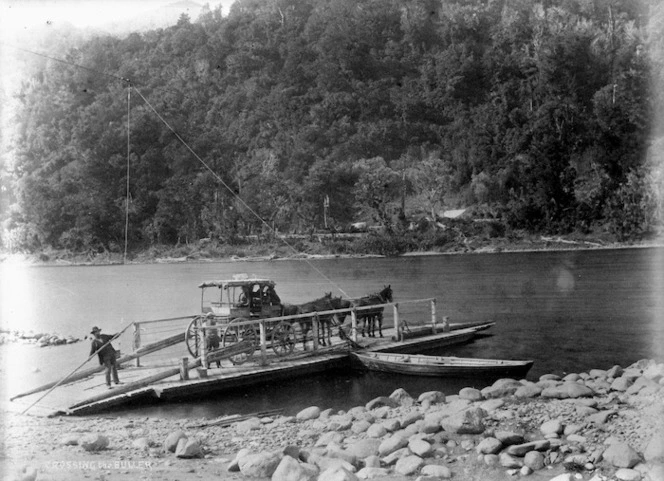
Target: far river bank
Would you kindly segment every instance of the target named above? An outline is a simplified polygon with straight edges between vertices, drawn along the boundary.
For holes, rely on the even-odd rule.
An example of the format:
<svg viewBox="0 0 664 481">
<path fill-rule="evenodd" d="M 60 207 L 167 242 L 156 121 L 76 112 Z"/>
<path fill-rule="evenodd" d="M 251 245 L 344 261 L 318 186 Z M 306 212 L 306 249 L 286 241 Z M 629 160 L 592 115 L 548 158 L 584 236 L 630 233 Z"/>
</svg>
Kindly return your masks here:
<svg viewBox="0 0 664 481">
<path fill-rule="evenodd" d="M 406 244 L 403 251 L 391 251 L 383 245 L 385 237 L 372 238 L 370 234 L 317 234 L 263 239 L 257 238 L 240 244 L 226 244 L 208 239 L 173 246 L 165 245 L 154 245 L 144 249 L 126 253 L 103 250 L 98 251 L 76 252 L 64 249 L 49 249 L 39 252 L 8 253 L 0 251 L 0 263 L 47 266 L 68 265 L 104 265 L 200 262 L 267 261 L 283 259 L 386 257 L 417 255 L 441 255 L 522 252 L 642 248 L 664 246 L 664 239 L 660 237 L 621 242 L 610 238 L 578 234 L 563 236 L 534 235 L 521 232 L 505 237 L 468 237 L 439 246 L 428 246 L 420 247 Z"/>
</svg>

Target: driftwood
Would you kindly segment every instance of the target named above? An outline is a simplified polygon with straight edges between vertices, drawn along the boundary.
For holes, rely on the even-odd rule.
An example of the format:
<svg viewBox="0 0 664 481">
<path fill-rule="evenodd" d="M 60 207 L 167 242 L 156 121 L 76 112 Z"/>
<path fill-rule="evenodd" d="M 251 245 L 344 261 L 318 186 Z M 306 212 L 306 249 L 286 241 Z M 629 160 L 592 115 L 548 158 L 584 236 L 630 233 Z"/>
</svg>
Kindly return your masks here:
<svg viewBox="0 0 664 481">
<path fill-rule="evenodd" d="M 215 420 L 208 423 L 201 424 L 193 427 L 196 428 L 204 428 L 213 426 L 222 427 L 226 427 L 232 424 L 256 417 L 263 417 L 277 415 L 282 413 L 284 409 L 274 409 L 272 410 L 265 411 L 242 415 L 234 415 L 226 416 L 220 419 Z"/>
</svg>

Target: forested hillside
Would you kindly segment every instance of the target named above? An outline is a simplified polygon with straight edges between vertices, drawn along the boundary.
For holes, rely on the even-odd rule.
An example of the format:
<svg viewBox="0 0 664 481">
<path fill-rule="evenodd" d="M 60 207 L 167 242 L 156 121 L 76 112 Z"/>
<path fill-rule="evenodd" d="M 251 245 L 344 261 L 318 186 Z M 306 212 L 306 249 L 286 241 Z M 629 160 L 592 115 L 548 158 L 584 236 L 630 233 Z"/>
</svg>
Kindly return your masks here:
<svg viewBox="0 0 664 481">
<path fill-rule="evenodd" d="M 250 210 L 280 232 L 303 232 L 365 220 L 385 226 L 388 233 L 403 230 L 410 219 L 457 207 L 470 207 L 472 217 L 493 219 L 499 234 L 517 229 L 549 234 L 602 229 L 623 240 L 642 236 L 652 230 L 662 213 L 662 163 L 652 142 L 662 143 L 655 114 L 662 106 L 662 57 L 664 8 L 654 0 L 238 0 L 226 17 L 213 10 L 194 20 L 184 16 L 172 27 L 120 38 L 100 37 L 72 43 L 66 50 L 48 53 L 68 63 L 37 57 L 18 94 L 20 107 L 13 125 L 17 131 L 3 154 L 6 209 L 2 241 L 6 249 L 35 251 L 46 248 L 121 250 L 124 241 L 126 189 L 129 184 L 129 244 L 131 249 L 211 238 L 227 244 L 267 228 Z M 131 80 L 130 136 L 126 135 L 128 83 L 118 78 Z"/>
</svg>

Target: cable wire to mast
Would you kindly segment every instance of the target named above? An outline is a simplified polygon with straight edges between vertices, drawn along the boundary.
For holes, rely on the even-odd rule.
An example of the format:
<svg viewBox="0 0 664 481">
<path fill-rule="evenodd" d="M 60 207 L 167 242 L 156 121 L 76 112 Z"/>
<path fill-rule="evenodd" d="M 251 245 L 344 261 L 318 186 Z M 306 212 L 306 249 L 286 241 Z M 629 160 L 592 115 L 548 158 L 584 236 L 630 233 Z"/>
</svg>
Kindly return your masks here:
<svg viewBox="0 0 664 481">
<path fill-rule="evenodd" d="M 128 238 L 129 209 L 130 165 L 130 94 L 132 87 L 149 108 L 160 120 L 175 136 L 178 140 L 213 176 L 218 182 L 222 185 L 255 217 L 272 232 L 276 234 L 276 230 L 272 227 L 253 209 L 201 158 L 163 117 L 159 113 L 145 97 L 128 78 L 123 77 L 103 71 L 98 70 L 51 56 L 13 45 L 12 47 L 25 52 L 61 63 L 88 71 L 95 74 L 107 76 L 126 83 L 128 86 L 128 95 L 127 102 L 128 106 L 127 121 L 127 176 L 126 185 L 127 193 L 125 215 L 125 241 L 123 262 L 126 262 Z M 327 276 L 308 259 L 302 259 L 317 273 L 338 290 L 345 296 L 349 297 L 347 293 L 336 283 Z M 282 236 L 280 240 L 297 255 L 301 253 Z"/>
</svg>

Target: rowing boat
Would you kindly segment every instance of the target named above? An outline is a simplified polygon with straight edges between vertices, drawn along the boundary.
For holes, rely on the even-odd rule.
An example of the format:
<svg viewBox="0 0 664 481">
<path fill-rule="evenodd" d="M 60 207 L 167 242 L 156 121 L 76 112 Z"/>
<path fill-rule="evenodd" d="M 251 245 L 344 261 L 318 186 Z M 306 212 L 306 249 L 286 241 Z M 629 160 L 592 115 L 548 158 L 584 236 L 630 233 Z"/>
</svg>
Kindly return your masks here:
<svg viewBox="0 0 664 481">
<path fill-rule="evenodd" d="M 443 377 L 501 376 L 518 377 L 524 377 L 534 363 L 530 360 L 504 360 L 434 356 L 376 352 L 351 352 L 351 357 L 356 368 L 369 370 L 412 375 Z"/>
</svg>

